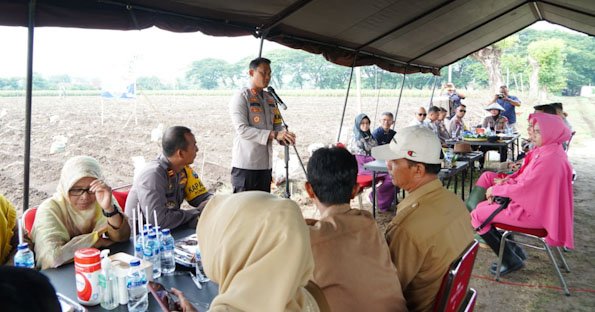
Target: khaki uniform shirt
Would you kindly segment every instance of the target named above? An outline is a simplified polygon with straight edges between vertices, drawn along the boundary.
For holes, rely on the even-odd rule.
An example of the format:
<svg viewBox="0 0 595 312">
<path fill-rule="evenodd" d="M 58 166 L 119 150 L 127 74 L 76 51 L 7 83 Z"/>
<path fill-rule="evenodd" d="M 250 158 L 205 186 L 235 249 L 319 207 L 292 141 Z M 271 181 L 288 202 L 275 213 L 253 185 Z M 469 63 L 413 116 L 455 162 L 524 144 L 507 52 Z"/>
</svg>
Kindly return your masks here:
<svg viewBox="0 0 595 312">
<path fill-rule="evenodd" d="M 322 289 L 332 311 L 373 311 L 377 312 L 388 311 L 406 311 L 406 305 L 395 267 L 391 261 L 388 246 L 379 231 L 375 221 L 369 212 L 350 208 L 348 204 L 329 207 L 319 221 L 309 219 L 311 243 L 315 263 L 314 280 Z"/>
<path fill-rule="evenodd" d="M 236 133 L 234 137 L 232 153 L 232 167 L 243 169 L 256 170 L 264 170 L 272 168 L 272 140 L 268 139 L 271 131 L 279 131 L 283 130 L 281 116 L 273 98 L 266 92 L 258 92 L 249 88 L 243 88 L 240 92 L 236 93 L 229 103 L 229 108 L 231 117 L 232 125 Z"/>
<path fill-rule="evenodd" d="M 432 310 L 434 302 L 444 276 L 452 262 L 460 255 L 473 239 L 473 232 L 470 217 L 463 201 L 454 194 L 443 187 L 440 181 L 437 179 L 424 185 L 412 192 L 398 205 L 397 214 L 389 224 L 386 231 L 386 237 L 389 247 L 392 260 L 396 267 L 399 278 L 409 310 L 414 311 L 428 311 Z"/>
</svg>

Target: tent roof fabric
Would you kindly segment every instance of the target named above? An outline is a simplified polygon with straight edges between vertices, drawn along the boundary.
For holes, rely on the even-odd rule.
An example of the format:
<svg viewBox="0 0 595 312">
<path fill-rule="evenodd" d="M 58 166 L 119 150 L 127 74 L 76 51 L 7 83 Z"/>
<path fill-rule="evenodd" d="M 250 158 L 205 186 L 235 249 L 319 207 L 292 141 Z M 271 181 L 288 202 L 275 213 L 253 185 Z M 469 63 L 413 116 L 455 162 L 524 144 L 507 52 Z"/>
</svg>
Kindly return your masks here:
<svg viewBox="0 0 595 312">
<path fill-rule="evenodd" d="M 294 48 L 320 54 L 333 63 L 348 66 L 376 65 L 389 71 L 401 73 L 429 72 L 437 74 L 441 68 L 506 37 L 538 21 L 544 20 L 595 36 L 595 1 L 591 0 L 428 0 L 420 1 L 398 0 L 233 0 L 53 0 L 36 0 L 35 27 L 46 26 L 129 30 L 155 27 L 176 32 L 200 32 L 215 36 L 236 36 L 255 35 Z M 28 26 L 28 0 L 0 0 L 0 25 L 13 26 Z"/>
</svg>

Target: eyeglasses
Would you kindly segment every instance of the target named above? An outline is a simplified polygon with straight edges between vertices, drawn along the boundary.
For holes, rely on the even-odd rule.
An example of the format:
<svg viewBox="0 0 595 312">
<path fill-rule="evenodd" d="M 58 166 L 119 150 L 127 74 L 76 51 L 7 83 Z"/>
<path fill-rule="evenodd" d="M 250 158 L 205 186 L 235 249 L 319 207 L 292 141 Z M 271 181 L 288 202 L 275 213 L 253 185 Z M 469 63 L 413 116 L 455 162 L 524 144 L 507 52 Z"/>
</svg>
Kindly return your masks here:
<svg viewBox="0 0 595 312">
<path fill-rule="evenodd" d="M 466 113 L 466 110 L 460 110 L 460 112 Z"/>
<path fill-rule="evenodd" d="M 421 116 L 427 116 L 427 114 L 425 113 L 419 113 L 416 115 Z"/>
<path fill-rule="evenodd" d="M 85 193 L 87 193 L 89 195 L 94 195 L 96 194 L 92 191 L 90 191 L 90 188 L 74 188 L 76 189 L 71 189 L 68 191 L 69 195 L 74 196 L 81 196 Z"/>
</svg>

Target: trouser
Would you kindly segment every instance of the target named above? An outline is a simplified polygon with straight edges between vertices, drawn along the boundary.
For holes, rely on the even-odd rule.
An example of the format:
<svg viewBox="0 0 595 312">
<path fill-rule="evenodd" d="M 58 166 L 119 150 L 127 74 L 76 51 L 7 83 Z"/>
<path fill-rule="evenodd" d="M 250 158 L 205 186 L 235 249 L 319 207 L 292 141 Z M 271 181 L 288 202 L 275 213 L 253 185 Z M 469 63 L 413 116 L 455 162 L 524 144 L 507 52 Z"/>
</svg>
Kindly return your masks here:
<svg viewBox="0 0 595 312">
<path fill-rule="evenodd" d="M 519 264 L 519 262 L 523 262 L 523 258 L 526 257 L 520 246 L 519 246 L 512 242 L 507 242 L 505 245 L 503 257 L 503 263 L 508 267 L 513 267 Z M 500 245 L 502 237 L 502 234 L 492 227 L 490 227 L 488 231 L 481 236 L 489 247 L 498 255 L 500 250 Z"/>
<path fill-rule="evenodd" d="M 237 193 L 247 191 L 257 190 L 259 191 L 270 192 L 270 190 L 272 179 L 272 169 L 258 170 L 254 170 L 244 169 L 233 167 L 231 173 L 231 181 L 233 188 L 233 193 Z"/>
<path fill-rule="evenodd" d="M 394 200 L 395 196 L 395 187 L 392 183 L 392 180 L 389 174 L 385 173 L 376 173 L 376 182 L 380 182 L 380 185 L 376 188 L 376 192 L 378 207 L 379 210 L 383 211 L 387 211 L 391 206 Z M 358 175 L 372 175 L 372 172 L 364 169 L 363 166 L 366 163 L 374 160 L 374 158 L 370 156 L 362 155 L 355 155 L 358 163 Z M 372 200 L 371 194 L 370 198 L 371 202 Z"/>
</svg>

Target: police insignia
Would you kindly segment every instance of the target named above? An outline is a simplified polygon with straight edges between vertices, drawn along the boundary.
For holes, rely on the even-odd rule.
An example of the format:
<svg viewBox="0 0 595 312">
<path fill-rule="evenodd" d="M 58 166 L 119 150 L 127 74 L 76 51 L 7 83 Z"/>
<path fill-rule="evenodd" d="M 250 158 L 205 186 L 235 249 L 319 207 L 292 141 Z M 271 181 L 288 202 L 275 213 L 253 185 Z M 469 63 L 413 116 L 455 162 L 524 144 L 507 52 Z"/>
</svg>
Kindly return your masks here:
<svg viewBox="0 0 595 312">
<path fill-rule="evenodd" d="M 260 116 L 253 116 L 253 122 L 256 124 L 260 123 Z"/>
<path fill-rule="evenodd" d="M 256 113 L 261 113 L 262 111 L 263 110 L 259 107 L 251 107 L 250 110 L 251 112 Z"/>
</svg>

